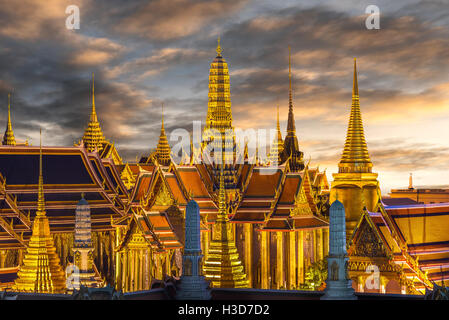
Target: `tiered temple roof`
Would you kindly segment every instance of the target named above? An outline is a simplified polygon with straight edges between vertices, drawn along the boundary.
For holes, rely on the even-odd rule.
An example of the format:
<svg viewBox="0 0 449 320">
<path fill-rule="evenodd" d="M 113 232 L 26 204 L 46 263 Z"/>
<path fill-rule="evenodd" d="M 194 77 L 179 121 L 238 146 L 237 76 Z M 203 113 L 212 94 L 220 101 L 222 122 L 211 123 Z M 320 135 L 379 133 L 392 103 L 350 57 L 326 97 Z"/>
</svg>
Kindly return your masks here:
<svg viewBox="0 0 449 320">
<path fill-rule="evenodd" d="M 81 147 L 42 147 L 43 161 L 43 169 L 45 173 L 45 183 L 43 187 L 46 194 L 46 212 L 52 232 L 73 232 L 75 221 L 75 209 L 81 193 L 84 192 L 91 205 L 92 223 L 92 231 L 101 231 L 114 230 L 110 223 L 111 217 L 115 219 L 124 215 L 128 200 L 128 192 L 123 183 L 112 159 L 101 159 L 97 153 L 88 153 L 86 149 Z M 38 197 L 38 181 L 33 172 L 37 172 L 37 160 L 39 156 L 39 147 L 25 146 L 0 146 L 0 200 L 3 206 L 0 216 L 0 247 L 9 248 L 24 247 L 31 234 L 31 224 L 38 209 L 37 201 Z"/>
</svg>

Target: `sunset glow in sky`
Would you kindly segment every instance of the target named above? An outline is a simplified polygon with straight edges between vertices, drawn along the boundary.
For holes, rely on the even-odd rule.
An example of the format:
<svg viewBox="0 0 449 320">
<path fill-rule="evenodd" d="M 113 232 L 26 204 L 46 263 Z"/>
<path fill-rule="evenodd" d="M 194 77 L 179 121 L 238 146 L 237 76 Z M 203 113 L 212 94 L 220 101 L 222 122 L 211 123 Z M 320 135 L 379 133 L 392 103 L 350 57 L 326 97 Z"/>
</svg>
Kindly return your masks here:
<svg viewBox="0 0 449 320">
<path fill-rule="evenodd" d="M 206 118 L 209 66 L 215 56 L 216 38 L 220 35 L 224 58 L 229 64 L 231 80 L 231 96 L 234 126 L 242 128 L 271 128 L 275 126 L 276 102 L 280 104 L 281 129 L 285 132 L 288 109 L 288 44 L 292 47 L 294 106 L 297 133 L 306 161 L 311 156 L 311 165 L 327 168 L 328 178 L 336 171 L 344 143 L 351 102 L 353 57 L 357 57 L 361 108 L 369 151 L 384 194 L 390 189 L 407 186 L 409 173 L 413 172 L 415 186 L 449 185 L 449 6 L 447 0 L 385 0 L 375 1 L 345 0 L 283 1 L 261 0 L 157 0 L 153 1 L 77 0 L 20 1 L 20 6 L 11 1 L 0 0 L 0 103 L 0 121 L 6 124 L 7 93 L 12 91 L 12 117 L 16 139 L 37 144 L 40 125 L 44 128 L 45 145 L 71 145 L 80 139 L 89 118 L 90 108 L 91 73 L 95 72 L 96 108 L 106 138 L 115 142 L 119 152 L 125 160 L 133 160 L 156 146 L 160 130 L 161 102 L 165 104 L 165 121 L 167 134 L 177 128 L 192 129 L 192 121 Z M 66 7 L 72 4 L 80 6 L 81 22 L 79 31 L 65 29 Z M 374 3 L 381 9 L 380 30 L 367 30 L 365 8 Z"/>
</svg>

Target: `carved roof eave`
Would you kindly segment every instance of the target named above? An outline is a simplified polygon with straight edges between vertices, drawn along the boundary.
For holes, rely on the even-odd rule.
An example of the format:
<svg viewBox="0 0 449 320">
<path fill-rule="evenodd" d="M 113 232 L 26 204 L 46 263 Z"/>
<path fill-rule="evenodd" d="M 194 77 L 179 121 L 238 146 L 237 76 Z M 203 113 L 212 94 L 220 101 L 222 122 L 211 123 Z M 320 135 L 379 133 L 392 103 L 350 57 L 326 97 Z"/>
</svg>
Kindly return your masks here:
<svg viewBox="0 0 449 320">
<path fill-rule="evenodd" d="M 107 200 L 111 206 L 112 209 L 119 215 L 124 215 L 124 211 L 117 206 L 116 201 L 121 208 L 126 208 L 122 198 L 114 188 L 109 176 L 105 170 L 104 162 L 96 152 L 88 152 L 83 146 L 69 147 L 61 147 L 43 146 L 42 148 L 43 154 L 58 154 L 79 155 L 82 159 L 87 172 L 88 172 L 92 179 L 94 184 L 89 186 L 93 191 L 101 193 Z M 6 146 L 2 146 L 2 150 L 9 151 L 13 154 L 39 154 L 40 147 L 30 146 L 16 146 L 13 148 L 7 148 Z M 56 186 L 58 191 L 63 192 L 74 192 L 78 190 L 77 188 L 68 188 L 64 185 Z M 118 184 L 123 184 L 123 183 L 114 165 L 110 166 L 113 173 L 114 173 Z M 102 176 L 97 176 L 97 175 L 91 160 L 97 161 L 99 171 Z M 25 185 L 27 189 L 37 190 L 37 185 Z M 105 188 L 105 182 L 113 192 L 110 191 Z M 124 187 L 124 198 L 126 198 L 127 191 Z M 19 191 L 14 189 L 12 193 Z M 83 188 L 83 192 L 88 189 Z"/>
<path fill-rule="evenodd" d="M 191 196 L 187 191 L 183 181 L 180 176 L 178 170 L 178 166 L 173 162 L 172 162 L 169 167 L 168 172 L 174 174 L 176 181 L 182 193 L 184 198 L 185 198 L 186 202 L 188 202 L 191 200 Z"/>
<path fill-rule="evenodd" d="M 148 177 L 154 178 L 154 173 L 156 169 L 154 166 L 152 172 L 141 169 L 140 170 L 136 178 L 136 181 L 132 190 L 130 193 L 129 204 L 131 204 L 136 201 L 136 199 L 137 193 L 140 188 L 141 184 L 143 178 Z M 150 181 L 150 185 L 151 187 L 151 183 Z"/>
<path fill-rule="evenodd" d="M 284 169 L 282 173 L 281 178 L 276 190 L 274 199 L 273 200 L 269 211 L 265 218 L 265 222 L 266 221 L 270 220 L 276 209 L 281 195 L 283 191 L 285 184 L 286 179 L 286 175 L 290 172 L 290 168 L 288 162 L 284 167 Z M 298 191 L 301 188 L 298 188 L 297 193 Z"/>
</svg>

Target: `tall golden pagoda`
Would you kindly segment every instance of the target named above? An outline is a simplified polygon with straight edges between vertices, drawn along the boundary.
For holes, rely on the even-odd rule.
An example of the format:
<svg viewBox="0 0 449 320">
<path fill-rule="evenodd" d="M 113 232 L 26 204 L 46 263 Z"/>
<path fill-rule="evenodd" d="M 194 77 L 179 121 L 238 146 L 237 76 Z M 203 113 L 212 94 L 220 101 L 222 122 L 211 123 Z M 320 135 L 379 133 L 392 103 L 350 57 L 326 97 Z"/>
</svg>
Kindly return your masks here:
<svg viewBox="0 0 449 320">
<path fill-rule="evenodd" d="M 343 203 L 346 213 L 346 225 L 347 235 L 351 235 L 362 213 L 363 207 L 366 206 L 368 210 L 373 211 L 378 201 L 378 194 L 379 184 L 377 180 L 377 173 L 372 173 L 372 169 L 373 165 L 369 156 L 367 145 L 365 139 L 360 107 L 357 74 L 356 59 L 354 59 L 354 74 L 353 79 L 352 102 L 346 140 L 341 160 L 338 165 L 338 173 L 333 174 L 334 180 L 331 185 L 330 204 L 337 199 Z"/>
<path fill-rule="evenodd" d="M 19 269 L 17 278 L 12 289 L 21 292 L 54 293 L 64 293 L 66 289 L 65 274 L 60 264 L 60 260 L 56 252 L 53 238 L 50 232 L 49 222 L 46 215 L 43 185 L 42 162 L 42 141 L 40 145 L 39 166 L 38 199 L 38 206 L 32 229 L 32 235 L 29 241 L 27 250 L 22 264 Z"/>
<path fill-rule="evenodd" d="M 277 105 L 277 134 L 273 142 L 268 159 L 270 164 L 270 165 L 283 163 L 282 162 L 282 157 L 284 150 L 284 142 L 282 136 L 281 129 L 280 131 L 279 114 L 279 105 Z"/>
<path fill-rule="evenodd" d="M 160 165 L 168 166 L 169 165 L 171 160 L 170 155 L 171 151 L 165 131 L 164 124 L 163 103 L 162 106 L 162 113 L 161 130 L 159 139 L 157 147 L 155 152 L 155 156 L 157 160 Z"/>
<path fill-rule="evenodd" d="M 2 144 L 5 145 L 15 146 L 17 144 L 16 143 L 13 130 L 12 127 L 11 119 L 10 106 L 10 94 L 8 94 L 8 113 L 7 126 L 3 137 L 3 141 Z"/>
<path fill-rule="evenodd" d="M 287 134 L 284 143 L 284 154 L 283 159 L 285 160 L 290 157 L 290 169 L 293 171 L 300 171 L 304 169 L 303 152 L 300 151 L 298 141 L 296 134 L 296 129 L 293 110 L 292 84 L 291 59 L 291 49 L 289 45 L 289 109 L 287 127 Z"/>
<path fill-rule="evenodd" d="M 218 145 L 214 145 L 214 150 L 219 149 L 233 151 L 227 153 L 225 157 L 225 163 L 232 163 L 235 155 L 235 141 L 234 128 L 232 124 L 232 115 L 230 93 L 230 82 L 228 66 L 221 54 L 222 50 L 220 44 L 220 38 L 218 38 L 218 44 L 216 49 L 217 55 L 211 64 L 209 80 L 208 109 L 206 121 L 203 136 L 203 148 L 214 140 L 216 134 L 220 134 L 221 138 L 222 146 Z"/>
<path fill-rule="evenodd" d="M 222 166 L 224 166 L 224 181 L 226 190 L 232 195 L 236 181 L 234 165 L 236 154 L 236 145 L 234 128 L 232 124 L 232 115 L 230 93 L 230 82 L 228 65 L 222 55 L 222 49 L 220 43 L 220 38 L 217 39 L 218 44 L 216 49 L 217 55 L 211 64 L 210 68 L 208 102 L 208 110 L 206 120 L 206 124 L 203 133 L 202 152 L 203 156 L 206 149 L 215 160 L 213 170 L 215 185 L 218 188 Z M 219 149 L 224 157 L 221 157 L 217 152 Z"/>
<path fill-rule="evenodd" d="M 206 260 L 204 264 L 204 272 L 206 280 L 210 280 L 213 287 L 228 288 L 247 288 L 249 284 L 241 262 L 239 256 L 235 243 L 234 234 L 232 229 L 233 227 L 229 221 L 227 214 L 227 205 L 224 181 L 223 167 L 222 166 L 220 176 L 219 203 L 219 210 L 214 226 L 213 224 L 212 238 L 210 242 Z"/>
<path fill-rule="evenodd" d="M 101 151 L 103 148 L 106 141 L 105 137 L 101 129 L 96 112 L 95 103 L 94 80 L 94 73 L 92 73 L 92 111 L 90 116 L 90 120 L 86 129 L 84 135 L 82 139 L 86 148 L 90 153 L 96 150 Z"/>
</svg>

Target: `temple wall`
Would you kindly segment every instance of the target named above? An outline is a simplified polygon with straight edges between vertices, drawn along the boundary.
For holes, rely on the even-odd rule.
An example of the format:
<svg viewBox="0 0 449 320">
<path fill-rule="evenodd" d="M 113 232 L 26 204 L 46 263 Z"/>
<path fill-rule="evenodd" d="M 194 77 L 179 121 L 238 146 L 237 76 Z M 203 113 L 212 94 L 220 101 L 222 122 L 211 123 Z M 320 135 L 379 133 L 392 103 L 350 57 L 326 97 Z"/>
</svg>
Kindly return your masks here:
<svg viewBox="0 0 449 320">
<path fill-rule="evenodd" d="M 311 264 L 318 261 L 322 261 L 327 256 L 329 248 L 328 244 L 329 238 L 329 234 L 326 228 L 311 230 L 298 230 L 291 232 L 275 232 L 261 231 L 257 230 L 260 226 L 256 224 L 246 223 L 236 224 L 236 245 L 238 249 L 247 278 L 250 279 L 250 287 L 258 289 L 274 289 L 297 290 L 305 283 L 306 273 Z"/>
</svg>

